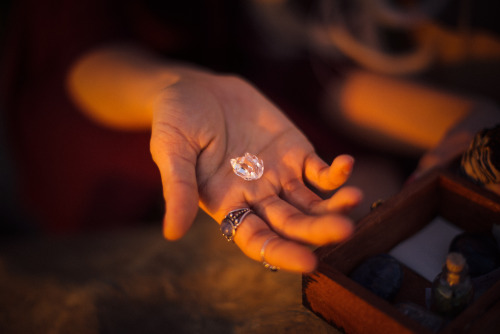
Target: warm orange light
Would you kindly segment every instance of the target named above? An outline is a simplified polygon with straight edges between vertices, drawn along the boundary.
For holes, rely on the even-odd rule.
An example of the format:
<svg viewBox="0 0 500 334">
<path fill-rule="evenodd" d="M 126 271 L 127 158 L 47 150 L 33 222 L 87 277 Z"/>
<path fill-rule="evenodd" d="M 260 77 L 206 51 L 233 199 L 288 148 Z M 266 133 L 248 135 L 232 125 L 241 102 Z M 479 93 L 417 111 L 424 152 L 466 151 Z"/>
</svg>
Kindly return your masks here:
<svg viewBox="0 0 500 334">
<path fill-rule="evenodd" d="M 83 113 L 91 119 L 102 125 L 117 129 L 132 130 L 149 130 L 152 122 L 153 106 L 165 88 L 179 80 L 179 75 L 175 72 L 166 70 L 162 62 L 142 51 L 129 46 L 111 46 L 107 48 L 93 50 L 84 55 L 73 64 L 67 76 L 66 87 L 74 103 L 78 105 Z"/>
<path fill-rule="evenodd" d="M 500 60 L 500 40 L 493 35 L 485 31 L 471 31 L 451 30 L 432 23 L 428 23 L 423 25 L 416 31 L 418 36 L 422 39 L 434 41 L 435 53 L 438 61 L 449 64 L 462 62 L 466 60 Z"/>
<path fill-rule="evenodd" d="M 428 149 L 436 145 L 448 129 L 460 119 L 464 117 L 470 106 L 468 100 L 434 90 L 430 88 L 404 81 L 363 72 L 358 72 L 349 76 L 342 88 L 340 95 L 340 107 L 344 118 L 349 122 L 366 129 L 373 133 L 379 133 L 401 142 L 406 143 L 423 150 Z"/>
</svg>

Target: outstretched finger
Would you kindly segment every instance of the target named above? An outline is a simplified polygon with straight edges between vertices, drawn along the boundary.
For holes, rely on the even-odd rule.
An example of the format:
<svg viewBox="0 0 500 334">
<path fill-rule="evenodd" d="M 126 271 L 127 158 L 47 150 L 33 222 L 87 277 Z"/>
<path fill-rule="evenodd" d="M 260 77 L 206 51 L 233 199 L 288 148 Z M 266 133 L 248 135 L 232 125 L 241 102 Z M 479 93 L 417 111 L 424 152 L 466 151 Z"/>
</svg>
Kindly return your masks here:
<svg viewBox="0 0 500 334">
<path fill-rule="evenodd" d="M 293 179 L 292 181 L 286 183 L 282 188 L 282 192 L 281 196 L 288 202 L 306 214 L 316 214 L 337 213 L 347 213 L 361 202 L 363 194 L 358 188 L 346 186 L 337 190 L 334 195 L 327 199 L 322 199 L 301 181 L 297 179 Z"/>
<path fill-rule="evenodd" d="M 333 196 L 328 199 L 320 201 L 312 208 L 311 213 L 316 214 L 324 214 L 330 212 L 342 213 L 345 214 L 349 212 L 361 202 L 363 198 L 363 194 L 361 190 L 355 187 L 346 186 L 339 189 Z"/>
<path fill-rule="evenodd" d="M 317 262 L 316 257 L 309 248 L 296 242 L 285 239 L 271 230 L 267 224 L 256 214 L 252 214 L 247 216 L 238 229 L 235 236 L 234 241 L 247 256 L 257 261 L 265 263 L 271 266 L 290 271 L 297 272 L 311 272 L 316 268 Z"/>
<path fill-rule="evenodd" d="M 259 200 L 254 203 L 251 203 L 255 210 L 265 221 L 269 223 L 273 230 L 279 234 L 289 239 L 304 243 L 316 245 L 323 245 L 332 242 L 338 242 L 343 240 L 349 236 L 353 230 L 353 224 L 351 220 L 344 216 L 332 213 L 312 216 L 304 213 L 286 201 L 276 196 L 270 196 Z"/>
<path fill-rule="evenodd" d="M 196 154 L 189 154 L 189 150 L 183 150 L 181 154 L 164 145 L 159 149 L 152 144 L 152 152 L 153 158 L 159 168 L 161 176 L 166 210 L 163 223 L 163 233 L 166 239 L 173 240 L 179 239 L 185 234 L 192 224 L 198 211 L 198 194 L 195 168 L 196 164 Z"/>
<path fill-rule="evenodd" d="M 304 175 L 306 180 L 314 187 L 322 191 L 330 191 L 336 189 L 346 182 L 351 174 L 354 163 L 354 158 L 349 155 L 338 155 L 329 167 L 317 154 L 313 153 L 306 158 L 304 169 Z"/>
</svg>

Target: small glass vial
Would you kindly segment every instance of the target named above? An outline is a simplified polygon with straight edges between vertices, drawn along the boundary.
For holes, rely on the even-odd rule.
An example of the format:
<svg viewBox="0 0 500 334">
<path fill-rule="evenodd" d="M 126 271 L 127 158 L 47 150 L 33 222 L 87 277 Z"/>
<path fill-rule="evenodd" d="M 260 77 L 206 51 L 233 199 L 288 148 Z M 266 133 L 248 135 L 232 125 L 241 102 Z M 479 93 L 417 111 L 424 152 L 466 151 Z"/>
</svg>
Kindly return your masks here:
<svg viewBox="0 0 500 334">
<path fill-rule="evenodd" d="M 445 264 L 441 273 L 434 279 L 432 286 L 432 299 L 431 310 L 446 317 L 454 317 L 466 308 L 472 300 L 473 296 L 473 286 L 468 271 L 466 261 L 462 254 L 453 252 L 448 254 Z"/>
</svg>

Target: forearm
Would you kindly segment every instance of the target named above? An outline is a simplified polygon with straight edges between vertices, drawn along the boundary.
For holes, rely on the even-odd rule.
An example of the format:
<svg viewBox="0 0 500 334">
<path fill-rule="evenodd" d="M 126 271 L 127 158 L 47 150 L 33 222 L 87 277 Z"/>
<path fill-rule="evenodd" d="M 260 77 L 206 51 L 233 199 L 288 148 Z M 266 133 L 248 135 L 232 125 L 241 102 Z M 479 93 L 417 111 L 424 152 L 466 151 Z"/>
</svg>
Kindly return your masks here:
<svg viewBox="0 0 500 334">
<path fill-rule="evenodd" d="M 476 100 L 471 106 L 464 117 L 454 124 L 446 134 L 442 138 L 437 145 L 423 155 L 419 162 L 415 175 L 419 175 L 427 171 L 436 166 L 449 164 L 461 156 L 470 144 L 477 132 L 486 128 L 491 128 L 500 123 L 500 111 L 497 105 L 488 101 L 482 100 Z"/>
<path fill-rule="evenodd" d="M 405 153 L 422 153 L 434 147 L 451 127 L 463 118 L 473 106 L 475 102 L 468 98 L 452 94 L 410 81 L 383 76 L 361 71 L 350 74 L 345 81 L 339 93 L 338 101 L 342 115 L 348 125 L 353 124 L 355 129 L 361 130 L 365 139 L 368 132 L 370 141 Z"/>
<path fill-rule="evenodd" d="M 169 63 L 137 48 L 130 46 L 109 46 L 109 47 L 93 50 L 84 55 L 74 63 L 67 76 L 67 88 L 72 99 L 88 117 L 99 123 L 110 127 L 128 130 L 150 129 L 152 120 L 153 107 L 162 90 L 178 81 L 180 77 L 180 67 Z"/>
</svg>

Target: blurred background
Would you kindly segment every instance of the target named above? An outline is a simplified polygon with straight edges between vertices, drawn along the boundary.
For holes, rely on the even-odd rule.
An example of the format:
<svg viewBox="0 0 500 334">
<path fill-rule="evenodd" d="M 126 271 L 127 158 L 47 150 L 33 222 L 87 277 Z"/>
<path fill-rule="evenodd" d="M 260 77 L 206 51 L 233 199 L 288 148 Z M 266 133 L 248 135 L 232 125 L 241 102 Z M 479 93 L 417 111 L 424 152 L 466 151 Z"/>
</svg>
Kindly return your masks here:
<svg viewBox="0 0 500 334">
<path fill-rule="evenodd" d="M 35 231 L 68 232 L 158 220 L 161 215 L 161 191 L 158 187 L 158 174 L 149 157 L 147 133 L 123 133 L 94 124 L 82 115 L 66 93 L 65 76 L 72 63 L 84 52 L 105 42 L 132 41 L 168 57 L 188 60 L 219 71 L 237 73 L 249 79 L 285 112 L 304 131 L 327 161 L 342 153 L 351 153 L 358 159 L 352 182 L 367 191 L 365 203 L 354 215 L 356 219 L 364 214 L 372 201 L 389 196 L 397 191 L 416 165 L 419 156 L 438 141 L 444 127 L 460 117 L 460 113 L 427 111 L 419 105 L 411 109 L 412 101 L 391 93 L 391 87 L 398 87 L 400 80 L 421 85 L 432 91 L 449 93 L 470 98 L 480 97 L 498 102 L 498 79 L 500 51 L 497 1 L 441 0 L 369 0 L 307 0 L 190 1 L 176 5 L 158 1 L 88 1 L 82 4 L 61 0 L 42 5 L 34 1 L 2 2 L 1 15 L 2 61 L 2 98 L 1 229 L 6 233 Z"/>
<path fill-rule="evenodd" d="M 180 243 L 166 243 L 161 239 L 160 223 L 163 210 L 159 174 L 149 155 L 149 131 L 124 132 L 101 126 L 86 118 L 66 92 L 66 75 L 75 61 L 84 53 L 105 43 L 134 42 L 167 58 L 190 61 L 215 70 L 240 74 L 255 84 L 305 132 L 326 162 L 345 152 L 357 158 L 351 183 L 365 190 L 365 202 L 351 214 L 355 220 L 368 213 L 372 202 L 396 194 L 414 170 L 421 155 L 435 145 L 447 130 L 464 115 L 464 101 L 479 99 L 499 103 L 500 45 L 499 2 L 492 0 L 227 0 L 184 1 L 122 0 L 52 1 L 21 0 L 0 2 L 1 63 L 0 68 L 0 285 L 0 328 L 8 331 L 68 332 L 75 328 L 85 332 L 166 332 L 191 333 L 300 332 L 337 333 L 333 328 L 300 306 L 301 276 L 279 272 L 275 277 L 220 238 L 217 225 L 201 212 L 191 232 Z"/>
</svg>

